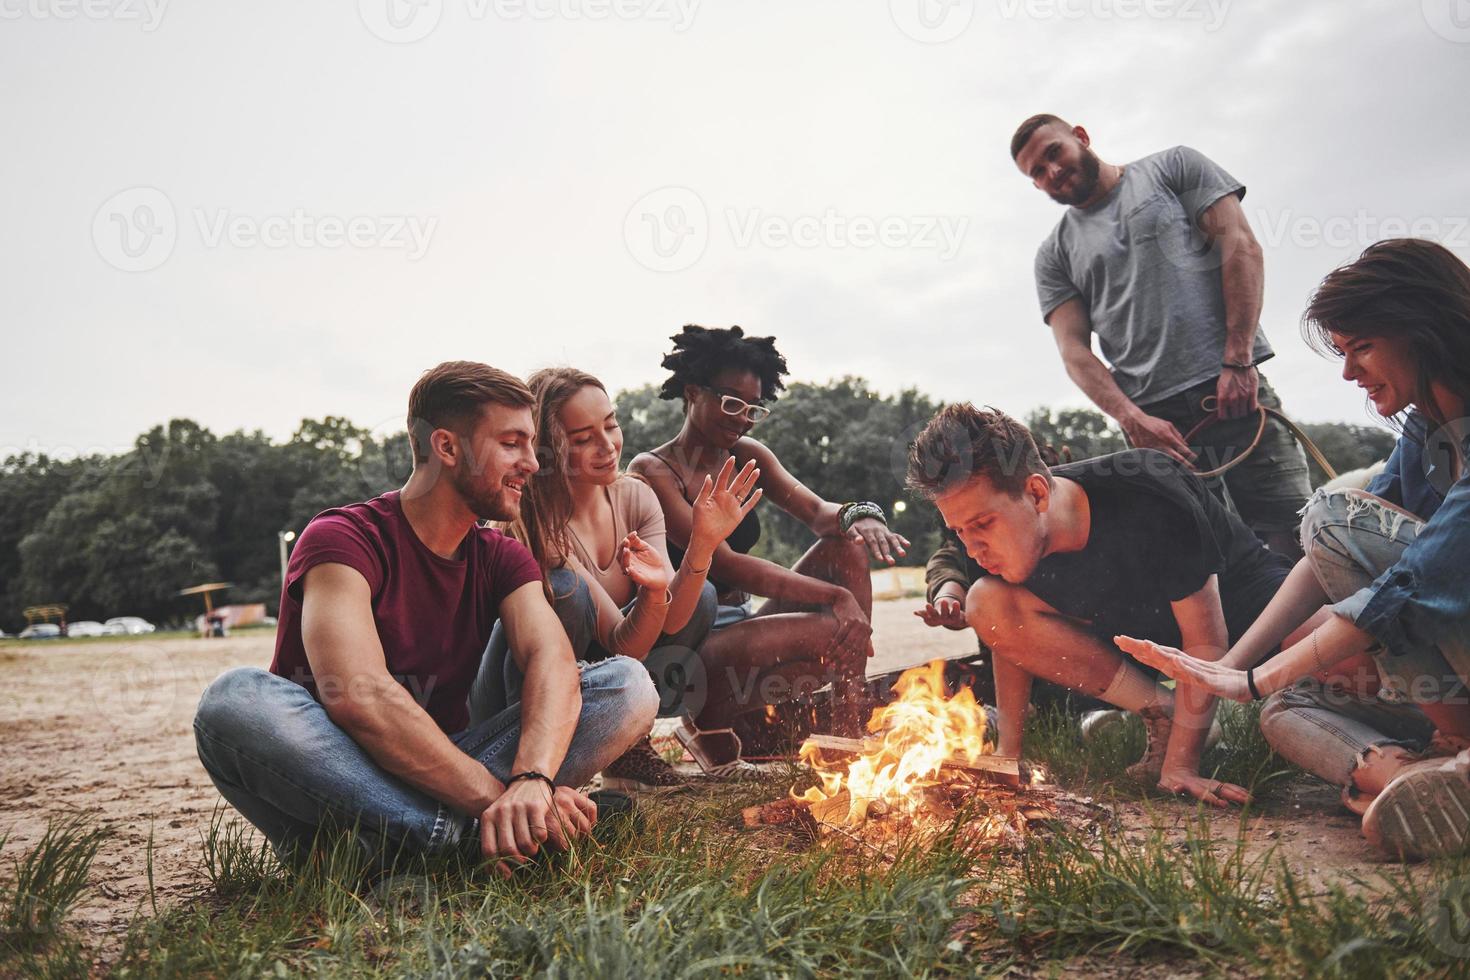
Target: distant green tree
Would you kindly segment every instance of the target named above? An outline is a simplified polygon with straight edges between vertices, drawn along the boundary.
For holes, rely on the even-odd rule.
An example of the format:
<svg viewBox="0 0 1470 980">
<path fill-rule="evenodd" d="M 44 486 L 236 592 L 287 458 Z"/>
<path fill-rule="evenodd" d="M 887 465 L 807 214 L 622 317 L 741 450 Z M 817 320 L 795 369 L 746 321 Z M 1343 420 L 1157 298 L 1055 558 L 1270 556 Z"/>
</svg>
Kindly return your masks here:
<svg viewBox="0 0 1470 980">
<path fill-rule="evenodd" d="M 1121 431 L 1102 413 L 1089 409 L 1060 409 L 1038 408 L 1027 415 L 1024 422 L 1039 445 L 1050 445 L 1065 457 L 1077 460 L 1092 458 L 1127 449 L 1127 443 Z"/>
<path fill-rule="evenodd" d="M 1379 427 L 1330 422 L 1301 424 L 1302 428 L 1339 473 L 1369 466 L 1378 461 L 1387 459 L 1397 439 L 1396 433 Z M 1314 487 L 1325 481 L 1326 476 L 1308 456 Z"/>
<path fill-rule="evenodd" d="M 217 578 L 235 583 L 224 601 L 263 601 L 274 612 L 279 595 L 278 532 L 302 529 L 321 510 L 365 499 L 402 485 L 413 467 L 405 432 L 376 436 L 340 416 L 303 420 L 289 440 L 275 444 L 262 431 L 216 435 L 189 419 L 175 419 L 142 433 L 127 453 L 65 461 L 34 453 L 13 456 L 0 463 L 0 625 L 11 631 L 24 624 L 20 609 L 41 602 L 67 602 L 72 619 L 141 615 L 162 622 L 193 616 L 198 604 L 175 596 L 179 588 Z M 883 397 L 859 377 L 820 383 L 795 382 L 772 406 L 774 414 L 753 431 L 796 477 L 828 500 L 874 499 L 888 510 L 892 527 L 914 542 L 906 561 L 921 564 L 936 544 L 938 523 L 932 505 L 908 495 L 903 486 L 907 447 L 939 405 L 913 388 Z M 1125 448 L 1122 436 L 1104 416 L 1090 409 L 1037 409 L 1025 418 L 1036 437 L 1081 459 Z M 624 461 L 673 437 L 683 422 L 682 404 L 659 399 L 655 385 L 644 385 L 615 395 L 625 439 Z M 1396 436 L 1382 427 L 1317 422 L 1303 426 L 1339 471 L 1363 467 L 1388 456 Z M 789 565 L 812 543 L 811 532 L 768 502 L 759 509 L 764 531 L 755 553 Z"/>
<path fill-rule="evenodd" d="M 638 454 L 656 447 L 676 435 L 683 423 L 683 404 L 676 400 L 661 400 L 658 395 L 658 387 L 652 384 L 617 392 L 615 399 L 618 419 L 624 435 L 624 464 Z"/>
<path fill-rule="evenodd" d="M 938 407 L 932 401 L 912 388 L 886 398 L 873 391 L 863 379 L 850 377 L 823 384 L 793 383 L 772 406 L 773 414 L 750 433 L 769 447 L 787 470 L 829 501 L 874 500 L 888 510 L 890 526 L 914 542 L 907 563 L 922 563 L 933 546 L 934 526 L 926 504 L 909 495 L 903 486 L 907 444 Z M 624 461 L 673 437 L 683 422 L 682 404 L 657 399 L 657 389 L 650 385 L 618 393 L 616 402 L 625 437 Z M 810 532 L 793 518 L 769 503 L 759 506 L 763 532 L 754 554 L 789 566 L 815 541 Z"/>
</svg>

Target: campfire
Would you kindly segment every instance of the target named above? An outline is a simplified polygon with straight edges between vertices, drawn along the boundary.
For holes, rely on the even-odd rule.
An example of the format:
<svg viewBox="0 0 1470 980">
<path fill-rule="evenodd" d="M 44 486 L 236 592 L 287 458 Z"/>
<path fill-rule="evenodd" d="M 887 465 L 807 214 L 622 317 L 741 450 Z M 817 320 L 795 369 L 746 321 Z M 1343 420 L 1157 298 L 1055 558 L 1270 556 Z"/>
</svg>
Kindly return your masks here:
<svg viewBox="0 0 1470 980">
<path fill-rule="evenodd" d="M 945 681 L 945 661 L 937 661 L 905 671 L 894 684 L 895 699 L 875 710 L 868 723 L 869 736 L 859 740 L 814 734 L 802 745 L 800 757 L 818 778 L 818 784 L 784 800 L 748 808 L 742 813 L 747 827 L 802 822 L 823 832 L 860 830 L 866 835 L 888 836 L 904 829 L 943 828 L 965 807 L 983 800 L 973 831 L 997 837 L 1053 814 L 1053 801 L 1037 788 L 1042 781 L 1040 771 L 1024 771 L 1017 760 L 996 756 L 984 709 L 967 685 L 950 694 Z"/>
</svg>

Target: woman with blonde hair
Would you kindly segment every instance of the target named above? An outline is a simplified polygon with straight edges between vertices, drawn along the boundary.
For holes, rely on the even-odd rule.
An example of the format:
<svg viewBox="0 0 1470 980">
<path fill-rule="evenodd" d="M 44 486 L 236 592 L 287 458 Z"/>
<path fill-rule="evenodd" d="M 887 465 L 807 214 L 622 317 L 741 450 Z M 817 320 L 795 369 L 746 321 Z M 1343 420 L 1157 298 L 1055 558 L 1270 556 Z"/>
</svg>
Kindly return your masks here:
<svg viewBox="0 0 1470 980">
<path fill-rule="evenodd" d="M 623 437 L 614 407 L 603 384 L 593 375 L 566 366 L 538 371 L 527 380 L 536 400 L 538 472 L 531 478 L 513 534 L 525 542 L 541 566 L 549 598 L 562 621 L 579 660 L 594 661 L 616 654 L 644 661 L 659 687 L 661 716 L 681 716 L 691 707 L 685 703 L 691 662 L 710 633 L 717 599 L 705 576 L 715 550 L 757 504 L 762 492 L 754 487 L 760 474 L 752 462 L 736 472 L 733 462 L 704 480 L 694 502 L 689 553 L 694 557 L 675 573 L 666 550 L 664 515 L 650 486 L 619 471 Z M 614 789 L 676 784 L 681 781 L 645 739 L 605 771 L 604 783 Z M 499 679 L 484 670 L 475 691 L 490 690 Z"/>
</svg>

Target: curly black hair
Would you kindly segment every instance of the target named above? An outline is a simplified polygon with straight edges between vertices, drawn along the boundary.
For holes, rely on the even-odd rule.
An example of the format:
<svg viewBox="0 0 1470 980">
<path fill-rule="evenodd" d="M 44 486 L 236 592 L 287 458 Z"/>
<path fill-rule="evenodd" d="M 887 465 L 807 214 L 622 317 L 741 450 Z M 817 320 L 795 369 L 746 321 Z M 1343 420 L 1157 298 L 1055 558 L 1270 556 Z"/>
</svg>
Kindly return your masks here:
<svg viewBox="0 0 1470 980">
<path fill-rule="evenodd" d="M 686 384 L 709 385 L 715 374 L 730 369 L 749 370 L 760 379 L 762 400 L 774 400 L 785 386 L 781 377 L 789 373 L 785 359 L 776 349 L 773 337 L 746 337 L 741 327 L 708 328 L 686 324 L 678 334 L 671 336 L 675 349 L 663 358 L 661 366 L 671 372 L 658 393 L 662 399 L 683 399 Z"/>
</svg>

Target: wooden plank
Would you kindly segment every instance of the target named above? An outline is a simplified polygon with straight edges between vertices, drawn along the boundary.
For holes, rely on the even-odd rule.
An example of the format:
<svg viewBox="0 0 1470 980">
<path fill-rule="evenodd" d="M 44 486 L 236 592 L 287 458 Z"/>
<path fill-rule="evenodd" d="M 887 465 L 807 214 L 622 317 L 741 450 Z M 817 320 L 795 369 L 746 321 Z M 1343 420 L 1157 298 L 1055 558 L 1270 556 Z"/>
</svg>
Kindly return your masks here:
<svg viewBox="0 0 1470 980">
<path fill-rule="evenodd" d="M 845 825 L 852 804 L 849 795 L 846 791 L 841 791 L 832 797 L 816 803 L 810 804 L 809 811 L 812 817 L 823 827 Z"/>
<path fill-rule="evenodd" d="M 855 739 L 823 734 L 813 734 L 807 738 L 805 744 L 810 745 L 823 751 L 841 754 L 861 754 L 866 748 L 875 747 L 880 743 L 875 739 Z"/>
</svg>

